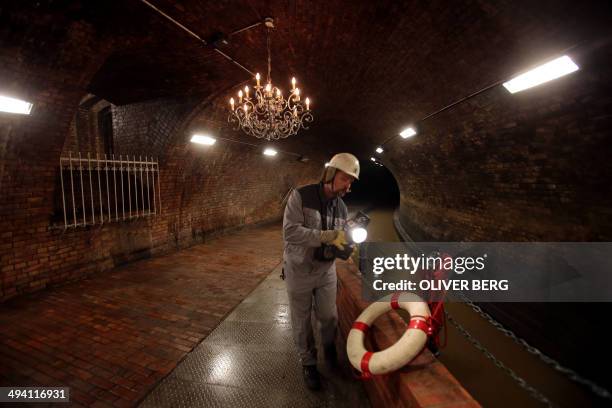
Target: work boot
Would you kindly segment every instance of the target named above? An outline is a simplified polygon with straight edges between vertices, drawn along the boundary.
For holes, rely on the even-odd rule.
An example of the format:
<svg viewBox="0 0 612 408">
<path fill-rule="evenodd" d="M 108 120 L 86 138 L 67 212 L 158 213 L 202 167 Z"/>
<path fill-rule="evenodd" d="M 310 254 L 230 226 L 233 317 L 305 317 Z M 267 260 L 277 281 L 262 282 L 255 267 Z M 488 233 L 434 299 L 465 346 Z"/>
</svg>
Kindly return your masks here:
<svg viewBox="0 0 612 408">
<path fill-rule="evenodd" d="M 335 368 L 338 366 L 338 358 L 336 348 L 334 344 L 325 347 L 324 350 L 325 359 L 327 363 L 330 367 Z"/>
<path fill-rule="evenodd" d="M 316 365 L 304 365 L 303 368 L 303 375 L 304 381 L 307 387 L 311 390 L 320 390 L 321 386 L 320 377 Z"/>
</svg>

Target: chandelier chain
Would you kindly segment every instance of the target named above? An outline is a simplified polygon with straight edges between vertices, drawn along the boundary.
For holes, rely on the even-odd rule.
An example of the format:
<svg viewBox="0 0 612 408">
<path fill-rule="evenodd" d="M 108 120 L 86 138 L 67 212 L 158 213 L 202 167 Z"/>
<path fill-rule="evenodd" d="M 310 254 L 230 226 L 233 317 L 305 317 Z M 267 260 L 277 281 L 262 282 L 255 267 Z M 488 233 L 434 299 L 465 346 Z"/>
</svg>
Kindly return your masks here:
<svg viewBox="0 0 612 408">
<path fill-rule="evenodd" d="M 300 129 L 308 129 L 308 124 L 313 121 L 309 98 L 305 98 L 304 104 L 301 100 L 300 89 L 296 87 L 297 80 L 292 78 L 291 83 L 292 87 L 285 98 L 281 89 L 272 84 L 271 71 L 271 34 L 270 30 L 273 26 L 273 22 L 266 20 L 267 79 L 263 87 L 260 82 L 260 74 L 255 74 L 256 83 L 253 88 L 246 86 L 238 91 L 238 100 L 230 99 L 231 110 L 228 117 L 228 122 L 233 124 L 235 130 L 241 130 L 249 135 L 268 140 L 277 140 L 297 134 Z"/>
<path fill-rule="evenodd" d="M 267 82 L 271 84 L 271 43 L 270 28 L 266 28 L 267 38 L 267 43 L 268 63 Z"/>
</svg>

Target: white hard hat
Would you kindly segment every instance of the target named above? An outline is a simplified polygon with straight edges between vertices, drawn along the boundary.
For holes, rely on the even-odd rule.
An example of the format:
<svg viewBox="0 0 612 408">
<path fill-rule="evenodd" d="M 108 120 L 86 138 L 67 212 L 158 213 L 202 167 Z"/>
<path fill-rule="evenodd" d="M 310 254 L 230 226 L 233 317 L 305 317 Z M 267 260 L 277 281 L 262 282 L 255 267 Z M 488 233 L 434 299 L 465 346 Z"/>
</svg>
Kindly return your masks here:
<svg viewBox="0 0 612 408">
<path fill-rule="evenodd" d="M 353 155 L 349 153 L 340 153 L 333 156 L 328 165 L 329 167 L 333 167 L 342 171 L 352 176 L 356 179 L 359 180 L 360 165 L 358 159 Z"/>
</svg>

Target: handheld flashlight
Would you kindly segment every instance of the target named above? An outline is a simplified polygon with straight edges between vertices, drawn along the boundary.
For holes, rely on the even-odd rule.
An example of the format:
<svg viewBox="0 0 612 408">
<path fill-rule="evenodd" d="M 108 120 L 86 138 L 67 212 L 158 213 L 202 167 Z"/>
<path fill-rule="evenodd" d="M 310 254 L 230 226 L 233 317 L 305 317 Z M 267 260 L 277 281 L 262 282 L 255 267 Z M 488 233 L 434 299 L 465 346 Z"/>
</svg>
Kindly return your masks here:
<svg viewBox="0 0 612 408">
<path fill-rule="evenodd" d="M 349 258 L 356 244 L 359 244 L 365 241 L 367 237 L 367 227 L 371 219 L 363 212 L 359 211 L 354 218 L 347 220 L 348 230 L 347 238 L 348 242 L 344 250 L 341 251 L 334 247 L 336 257 L 340 258 L 345 260 Z"/>
</svg>

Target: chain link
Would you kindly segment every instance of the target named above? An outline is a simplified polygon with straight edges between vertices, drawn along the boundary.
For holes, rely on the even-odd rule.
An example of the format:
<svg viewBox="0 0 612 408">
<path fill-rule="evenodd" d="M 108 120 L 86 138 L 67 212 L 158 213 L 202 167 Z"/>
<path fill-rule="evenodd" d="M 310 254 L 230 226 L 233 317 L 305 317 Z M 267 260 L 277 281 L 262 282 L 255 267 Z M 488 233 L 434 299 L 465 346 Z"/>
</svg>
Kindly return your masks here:
<svg viewBox="0 0 612 408">
<path fill-rule="evenodd" d="M 457 293 L 463 302 L 470 306 L 478 314 L 506 336 L 510 338 L 517 344 L 521 346 L 531 354 L 537 357 L 546 364 L 563 374 L 573 381 L 588 387 L 593 393 L 600 397 L 607 399 L 612 399 L 612 393 L 592 381 L 581 376 L 572 369 L 562 366 L 559 362 L 544 354 L 538 349 L 527 343 L 524 339 L 520 338 L 510 330 L 506 328 L 489 314 L 473 303 L 463 294 Z"/>
<path fill-rule="evenodd" d="M 505 365 L 502 361 L 497 358 L 477 340 L 446 311 L 448 321 L 450 321 L 457 329 L 474 347 L 480 351 L 498 367 L 508 375 L 523 389 L 533 398 L 549 407 L 555 407 L 555 405 L 545 396 L 539 391 L 529 384 L 513 370 Z"/>
</svg>

